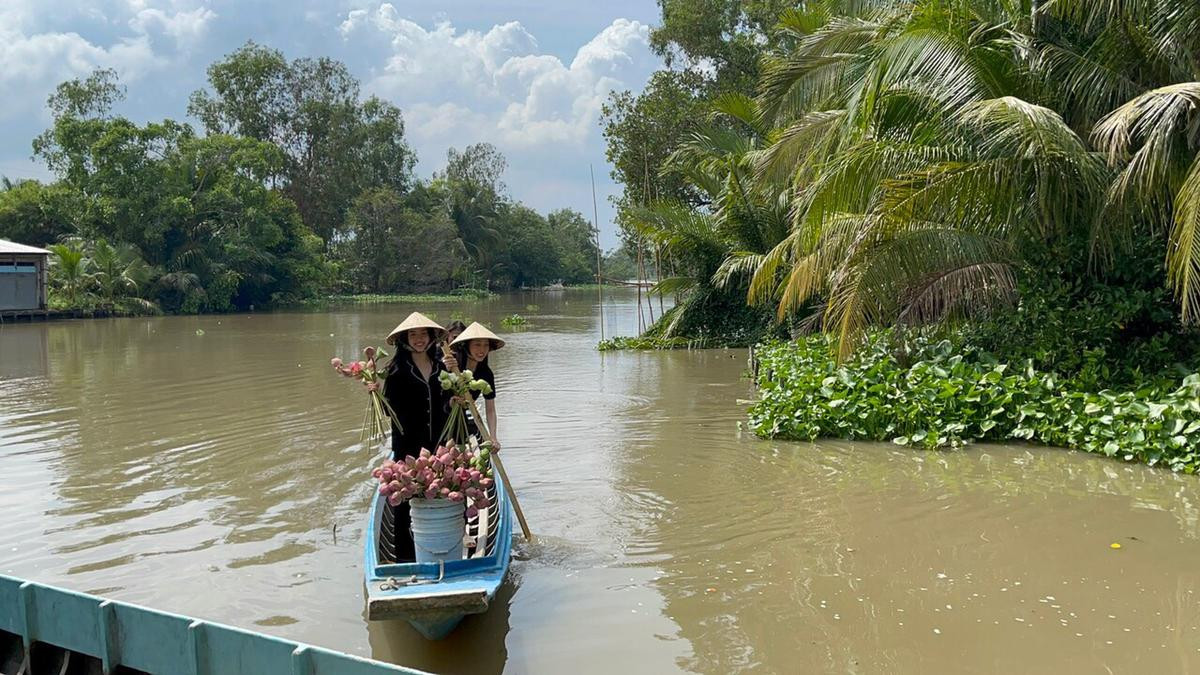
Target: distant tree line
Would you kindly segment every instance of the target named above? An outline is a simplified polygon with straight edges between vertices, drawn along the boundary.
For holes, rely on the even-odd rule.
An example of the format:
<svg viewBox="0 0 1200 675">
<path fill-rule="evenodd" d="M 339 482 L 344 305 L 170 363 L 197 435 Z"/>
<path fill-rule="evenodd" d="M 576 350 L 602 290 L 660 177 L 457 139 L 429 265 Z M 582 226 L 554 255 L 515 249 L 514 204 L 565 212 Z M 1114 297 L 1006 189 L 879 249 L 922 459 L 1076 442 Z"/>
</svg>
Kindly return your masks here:
<svg viewBox="0 0 1200 675">
<path fill-rule="evenodd" d="M 208 88 L 192 93 L 187 112 L 200 126 L 170 119 L 140 125 L 113 112 L 126 93 L 113 70 L 61 83 L 48 101 L 53 124 L 33 141 L 33 152 L 57 178 L 52 182 L 0 181 L 0 237 L 36 246 L 53 246 L 54 302 L 60 306 L 109 306 L 127 311 L 218 312 L 285 303 L 324 293 L 375 293 L 447 290 L 464 286 L 491 290 L 595 280 L 596 231 L 580 212 L 564 208 L 542 215 L 511 198 L 501 180 L 507 161 L 493 146 L 484 142 L 449 151 L 445 168 L 426 181 L 413 176 L 416 156 L 407 143 L 401 109 L 377 97 L 362 97 L 360 84 L 343 63 L 327 58 L 286 59 L 281 52 L 251 42 L 208 67 Z"/>
</svg>

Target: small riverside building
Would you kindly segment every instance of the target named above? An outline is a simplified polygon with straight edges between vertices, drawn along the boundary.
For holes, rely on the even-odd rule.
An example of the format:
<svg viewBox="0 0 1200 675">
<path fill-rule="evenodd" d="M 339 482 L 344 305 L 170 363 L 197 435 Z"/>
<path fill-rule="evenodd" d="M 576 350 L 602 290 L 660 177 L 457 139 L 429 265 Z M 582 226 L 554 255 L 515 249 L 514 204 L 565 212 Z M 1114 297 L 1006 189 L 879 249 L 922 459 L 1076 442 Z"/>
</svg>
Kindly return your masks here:
<svg viewBox="0 0 1200 675">
<path fill-rule="evenodd" d="M 47 250 L 0 239 L 0 312 L 15 311 L 45 311 L 47 307 L 48 252 Z"/>
</svg>

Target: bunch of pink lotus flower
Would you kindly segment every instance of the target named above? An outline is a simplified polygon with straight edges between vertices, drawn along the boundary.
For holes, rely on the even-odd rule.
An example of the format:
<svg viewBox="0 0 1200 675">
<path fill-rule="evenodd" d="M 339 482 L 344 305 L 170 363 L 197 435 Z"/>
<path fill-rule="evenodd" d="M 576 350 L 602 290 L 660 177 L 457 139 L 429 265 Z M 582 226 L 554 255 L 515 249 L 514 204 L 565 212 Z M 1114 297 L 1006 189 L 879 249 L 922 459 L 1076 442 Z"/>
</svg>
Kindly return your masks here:
<svg viewBox="0 0 1200 675">
<path fill-rule="evenodd" d="M 364 416 L 360 438 L 365 448 L 369 448 L 382 442 L 393 424 L 399 427 L 397 415 L 379 391 L 370 391 L 368 406 Z M 380 382 L 382 378 L 376 367 L 376 359 L 386 357 L 388 353 L 375 347 L 365 347 L 364 352 L 365 360 L 351 362 L 347 365 L 341 358 L 335 357 L 331 359 L 331 365 L 341 375 L 368 383 Z"/>
<path fill-rule="evenodd" d="M 406 457 L 401 463 L 388 459 L 371 473 L 379 481 L 379 492 L 387 497 L 389 504 L 394 506 L 410 499 L 447 499 L 454 502 L 467 502 L 467 517 L 473 517 L 482 509 L 491 505 L 486 493 L 494 484 L 486 458 L 470 449 L 462 450 L 451 441 L 432 452 L 422 448 L 418 457 Z"/>
</svg>

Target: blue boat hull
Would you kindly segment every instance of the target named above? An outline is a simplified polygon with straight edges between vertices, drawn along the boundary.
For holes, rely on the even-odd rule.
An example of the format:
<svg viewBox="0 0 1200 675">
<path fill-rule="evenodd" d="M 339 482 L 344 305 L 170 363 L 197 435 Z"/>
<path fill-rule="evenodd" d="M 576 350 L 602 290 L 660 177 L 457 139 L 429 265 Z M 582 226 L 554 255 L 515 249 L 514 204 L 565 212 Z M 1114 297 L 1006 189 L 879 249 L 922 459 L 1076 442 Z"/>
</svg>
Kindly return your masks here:
<svg viewBox="0 0 1200 675">
<path fill-rule="evenodd" d="M 500 478 L 496 476 L 494 503 L 488 510 L 486 527 L 475 525 L 472 533 L 487 544 L 472 557 L 447 562 L 442 565 L 430 563 L 396 563 L 391 558 L 390 511 L 383 496 L 373 495 L 367 521 L 364 563 L 368 619 L 374 621 L 405 620 L 427 639 L 440 639 L 450 633 L 466 615 L 486 612 L 505 576 L 511 560 L 513 516 L 510 503 Z"/>
<path fill-rule="evenodd" d="M 421 675 L 422 671 L 386 664 L 259 633 L 0 575 L 0 673 L 56 672 L 93 673 L 133 672 L 137 673 L 195 675 L 382 675 L 389 673 Z"/>
</svg>

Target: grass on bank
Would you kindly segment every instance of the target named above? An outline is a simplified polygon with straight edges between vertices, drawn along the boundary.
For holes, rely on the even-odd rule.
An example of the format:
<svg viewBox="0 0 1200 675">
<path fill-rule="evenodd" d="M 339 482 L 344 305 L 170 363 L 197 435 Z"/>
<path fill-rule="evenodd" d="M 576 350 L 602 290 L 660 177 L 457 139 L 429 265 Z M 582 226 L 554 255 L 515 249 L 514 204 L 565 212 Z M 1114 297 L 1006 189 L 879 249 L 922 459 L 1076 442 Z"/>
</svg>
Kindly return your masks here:
<svg viewBox="0 0 1200 675">
<path fill-rule="evenodd" d="M 687 338 L 677 337 L 667 338 L 658 336 L 626 337 L 620 336 L 599 341 L 597 349 L 601 351 L 634 350 L 644 350 L 703 349 L 712 347 L 711 340 L 704 338 Z"/>
<path fill-rule="evenodd" d="M 1026 441 L 1081 450 L 1195 474 L 1200 466 L 1200 374 L 1191 374 L 1172 386 L 1152 382 L 1133 390 L 1086 391 L 1070 378 L 1037 370 L 1031 365 L 1001 363 L 990 355 L 954 342 L 921 337 L 902 339 L 885 332 L 874 337 L 846 362 L 837 364 L 828 338 L 819 334 L 796 342 L 766 344 L 758 352 L 757 382 L 761 395 L 749 412 L 749 425 L 759 436 L 809 441 L 824 437 L 886 441 L 925 448 L 952 447 L 975 441 Z"/>
<path fill-rule="evenodd" d="M 407 294 L 333 294 L 320 296 L 303 300 L 298 303 L 303 306 L 321 306 L 345 304 L 371 304 L 454 302 L 465 300 L 480 300 L 494 296 L 491 292 L 475 289 L 458 289 L 447 293 Z"/>
</svg>

